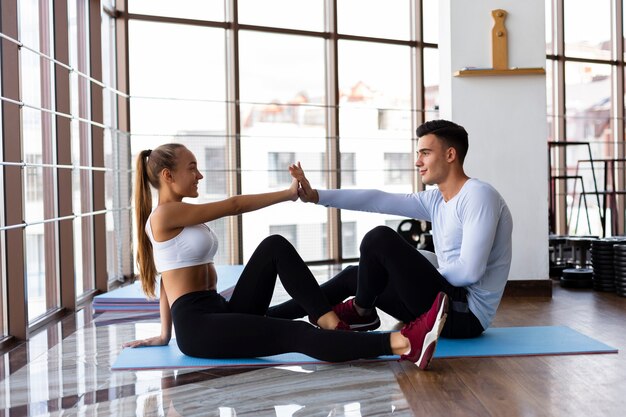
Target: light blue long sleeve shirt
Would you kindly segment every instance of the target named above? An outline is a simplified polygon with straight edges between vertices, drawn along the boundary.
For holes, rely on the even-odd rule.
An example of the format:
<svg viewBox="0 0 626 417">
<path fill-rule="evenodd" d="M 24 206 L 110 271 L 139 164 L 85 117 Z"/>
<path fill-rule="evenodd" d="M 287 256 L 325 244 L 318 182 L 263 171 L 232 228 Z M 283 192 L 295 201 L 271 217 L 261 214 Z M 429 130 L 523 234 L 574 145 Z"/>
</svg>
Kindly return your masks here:
<svg viewBox="0 0 626 417">
<path fill-rule="evenodd" d="M 488 328 L 494 317 L 506 285 L 510 268 L 512 252 L 512 243 L 511 239 L 513 223 L 511 214 L 505 202 L 498 192 L 491 185 L 476 179 L 469 179 L 452 199 L 446 202 L 437 188 L 416 193 L 406 194 L 389 193 L 378 190 L 318 190 L 320 205 L 344 209 L 397 215 L 431 222 L 434 245 L 439 265 L 438 269 L 442 276 L 453 286 L 464 287 L 468 290 L 468 307 L 479 320 L 484 329 Z M 419 279 L 418 271 L 415 279 Z"/>
</svg>

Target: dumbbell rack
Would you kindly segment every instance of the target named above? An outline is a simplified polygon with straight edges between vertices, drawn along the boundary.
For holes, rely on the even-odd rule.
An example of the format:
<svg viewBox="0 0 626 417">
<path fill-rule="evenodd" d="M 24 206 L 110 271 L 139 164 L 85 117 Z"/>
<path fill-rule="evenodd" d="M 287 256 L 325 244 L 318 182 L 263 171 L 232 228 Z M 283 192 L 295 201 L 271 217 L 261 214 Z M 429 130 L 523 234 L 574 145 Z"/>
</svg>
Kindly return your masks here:
<svg viewBox="0 0 626 417">
<path fill-rule="evenodd" d="M 597 241 L 597 237 L 593 236 L 571 236 L 566 238 L 566 243 L 571 249 L 572 258 L 571 261 L 572 267 L 563 269 L 560 279 L 560 285 L 564 287 L 575 288 L 591 288 L 593 285 L 594 270 L 590 267 L 590 260 L 587 255 L 592 247 L 593 242 Z"/>
</svg>

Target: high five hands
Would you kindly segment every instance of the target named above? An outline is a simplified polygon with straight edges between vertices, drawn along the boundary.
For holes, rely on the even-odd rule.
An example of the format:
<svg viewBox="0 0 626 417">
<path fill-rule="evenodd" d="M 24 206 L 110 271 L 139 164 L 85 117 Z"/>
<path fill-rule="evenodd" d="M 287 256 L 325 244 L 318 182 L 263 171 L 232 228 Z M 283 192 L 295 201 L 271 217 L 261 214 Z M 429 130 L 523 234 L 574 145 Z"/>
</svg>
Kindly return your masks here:
<svg viewBox="0 0 626 417">
<path fill-rule="evenodd" d="M 306 202 L 318 203 L 319 197 L 317 190 L 312 188 L 309 181 L 306 177 L 299 161 L 297 164 L 293 164 L 289 166 L 289 173 L 294 179 L 298 181 L 299 185 L 298 191 L 298 195 L 301 201 Z"/>
</svg>

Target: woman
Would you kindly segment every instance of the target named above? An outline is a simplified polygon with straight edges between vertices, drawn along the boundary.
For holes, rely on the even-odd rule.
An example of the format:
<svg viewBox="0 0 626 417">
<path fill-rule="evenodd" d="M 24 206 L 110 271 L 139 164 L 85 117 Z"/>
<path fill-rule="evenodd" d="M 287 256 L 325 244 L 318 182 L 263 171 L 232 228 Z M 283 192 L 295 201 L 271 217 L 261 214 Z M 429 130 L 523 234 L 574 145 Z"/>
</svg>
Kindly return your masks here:
<svg viewBox="0 0 626 417">
<path fill-rule="evenodd" d="M 198 197 L 198 184 L 202 177 L 194 154 L 181 144 L 165 144 L 153 150 L 142 150 L 137 159 L 135 202 L 138 232 L 138 261 L 143 291 L 149 296 L 155 297 L 156 274 L 161 273 L 160 295 L 161 335 L 125 343 L 124 347 L 152 346 L 165 345 L 170 342 L 172 323 L 176 331 L 176 340 L 181 351 L 190 356 L 216 358 L 234 358 L 266 356 L 289 352 L 299 352 L 321 360 L 334 362 L 396 354 L 425 368 L 429 363 L 447 312 L 447 297 L 443 293 L 434 304 L 429 316 L 394 333 L 360 333 L 340 331 L 348 328 L 332 310 L 311 272 L 293 247 L 282 236 L 269 236 L 258 246 L 245 267 L 229 301 L 216 292 L 217 275 L 212 261 L 217 249 L 217 237 L 204 223 L 226 216 L 238 215 L 278 203 L 297 200 L 298 183 L 295 179 L 287 190 L 260 194 L 235 196 L 222 201 L 200 204 L 183 203 L 183 197 Z M 318 328 L 305 322 L 266 317 L 277 275 L 288 293 L 301 305 Z M 158 206 L 152 211 L 151 186 L 158 190 Z"/>
</svg>

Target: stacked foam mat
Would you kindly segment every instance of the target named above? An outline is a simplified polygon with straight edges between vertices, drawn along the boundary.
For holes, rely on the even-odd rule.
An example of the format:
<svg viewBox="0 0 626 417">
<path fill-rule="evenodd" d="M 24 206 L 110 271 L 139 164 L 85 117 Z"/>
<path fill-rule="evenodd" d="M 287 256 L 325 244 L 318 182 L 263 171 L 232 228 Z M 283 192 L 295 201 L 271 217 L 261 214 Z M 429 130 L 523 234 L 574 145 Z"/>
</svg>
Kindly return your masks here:
<svg viewBox="0 0 626 417">
<path fill-rule="evenodd" d="M 152 299 L 148 299 L 143 292 L 140 282 L 137 281 L 132 284 L 95 296 L 92 302 L 94 313 L 115 312 L 148 313 L 159 313 L 159 301 L 158 296 L 159 282 L 156 282 L 157 298 Z M 244 265 L 214 265 L 218 275 L 217 286 L 217 290 L 228 300 L 243 270 Z"/>
<path fill-rule="evenodd" d="M 626 296 L 626 237 L 621 236 L 599 239 L 593 241 L 591 247 L 591 253 L 593 273 L 593 288 L 598 291 L 615 292 L 622 296 Z"/>
</svg>

